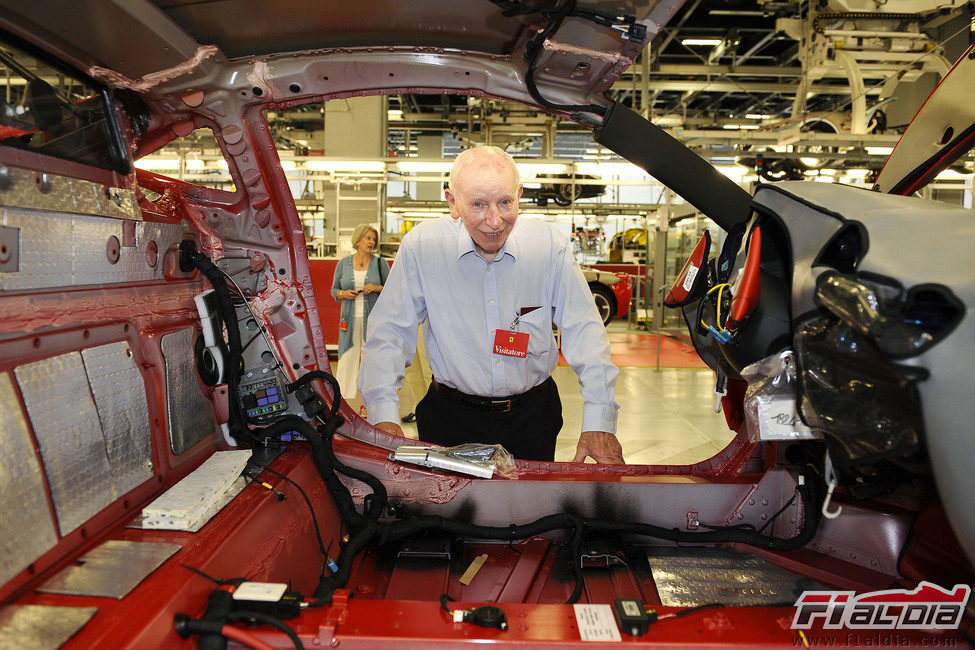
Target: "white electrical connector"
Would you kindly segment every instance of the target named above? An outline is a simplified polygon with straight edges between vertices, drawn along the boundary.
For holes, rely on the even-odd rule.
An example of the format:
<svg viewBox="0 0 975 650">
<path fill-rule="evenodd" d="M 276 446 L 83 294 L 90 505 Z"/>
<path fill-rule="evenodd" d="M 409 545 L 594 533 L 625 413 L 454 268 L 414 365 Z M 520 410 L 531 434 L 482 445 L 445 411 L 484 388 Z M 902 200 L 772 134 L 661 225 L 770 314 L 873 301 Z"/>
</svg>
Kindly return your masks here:
<svg viewBox="0 0 975 650">
<path fill-rule="evenodd" d="M 205 348 L 204 361 L 208 369 L 214 372 L 213 384 L 223 383 L 225 363 L 218 338 L 222 334 L 217 331 L 215 315 L 218 309 L 217 300 L 214 290 L 210 289 L 195 296 L 194 300 L 200 319 Z"/>
</svg>

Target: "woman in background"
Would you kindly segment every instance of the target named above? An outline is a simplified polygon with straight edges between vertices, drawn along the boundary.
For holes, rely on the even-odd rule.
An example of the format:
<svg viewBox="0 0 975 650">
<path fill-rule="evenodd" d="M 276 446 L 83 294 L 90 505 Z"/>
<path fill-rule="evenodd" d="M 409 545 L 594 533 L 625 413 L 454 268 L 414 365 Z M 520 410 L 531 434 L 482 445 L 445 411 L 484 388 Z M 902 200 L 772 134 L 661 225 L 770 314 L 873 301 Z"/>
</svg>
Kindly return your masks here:
<svg viewBox="0 0 975 650">
<path fill-rule="evenodd" d="M 362 344 L 365 336 L 368 317 L 381 291 L 389 272 L 388 264 L 373 253 L 378 245 L 378 231 L 368 224 L 360 224 L 353 232 L 352 245 L 356 252 L 340 260 L 335 269 L 331 292 L 334 299 L 341 304 L 338 350 L 338 363 L 336 375 L 343 398 L 350 401 L 357 397 L 357 381 Z M 359 412 L 365 418 L 364 407 Z"/>
</svg>

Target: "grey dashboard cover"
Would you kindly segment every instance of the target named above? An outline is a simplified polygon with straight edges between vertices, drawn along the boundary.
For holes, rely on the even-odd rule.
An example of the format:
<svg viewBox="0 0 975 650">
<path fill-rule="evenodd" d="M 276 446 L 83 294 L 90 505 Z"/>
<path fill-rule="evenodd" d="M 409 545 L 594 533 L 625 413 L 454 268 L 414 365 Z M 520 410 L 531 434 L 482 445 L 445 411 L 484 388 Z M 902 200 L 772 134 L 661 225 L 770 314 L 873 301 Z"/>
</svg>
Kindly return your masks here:
<svg viewBox="0 0 975 650">
<path fill-rule="evenodd" d="M 812 222 L 850 220 L 862 223 L 867 233 L 867 249 L 856 271 L 880 274 L 897 280 L 907 289 L 926 282 L 947 286 L 966 307 L 960 323 L 948 336 L 919 355 L 900 362 L 928 369 L 930 378 L 917 384 L 922 400 L 927 447 L 939 492 L 956 534 L 969 559 L 975 561 L 975 512 L 968 503 L 971 467 L 975 464 L 975 438 L 968 429 L 975 416 L 975 400 L 971 399 L 970 375 L 975 363 L 975 320 L 972 316 L 972 306 L 975 302 L 975 270 L 972 266 L 970 248 L 975 238 L 975 220 L 971 210 L 919 198 L 890 195 L 842 185 L 800 181 L 760 187 L 754 201 L 779 215 L 789 232 L 794 249 L 793 314 L 803 314 L 813 307 L 814 280 L 825 268 L 811 266 L 819 249 L 828 242 L 830 228 L 822 227 L 820 233 Z"/>
</svg>

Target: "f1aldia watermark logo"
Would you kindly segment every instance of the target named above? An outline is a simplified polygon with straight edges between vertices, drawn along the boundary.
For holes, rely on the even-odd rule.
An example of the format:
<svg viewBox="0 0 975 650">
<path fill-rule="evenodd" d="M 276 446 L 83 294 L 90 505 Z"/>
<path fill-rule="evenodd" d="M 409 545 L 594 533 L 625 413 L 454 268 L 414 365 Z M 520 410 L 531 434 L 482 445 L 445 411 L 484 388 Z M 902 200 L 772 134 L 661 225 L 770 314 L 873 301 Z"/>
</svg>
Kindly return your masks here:
<svg viewBox="0 0 975 650">
<path fill-rule="evenodd" d="M 810 629 L 819 621 L 823 629 L 840 629 L 881 630 L 898 629 L 939 630 L 958 629 L 972 588 L 968 585 L 959 584 L 948 590 L 932 583 L 922 581 L 916 589 L 908 591 L 899 589 L 869 592 L 858 595 L 851 591 L 806 591 L 794 602 L 797 609 L 792 624 L 792 629 Z"/>
</svg>

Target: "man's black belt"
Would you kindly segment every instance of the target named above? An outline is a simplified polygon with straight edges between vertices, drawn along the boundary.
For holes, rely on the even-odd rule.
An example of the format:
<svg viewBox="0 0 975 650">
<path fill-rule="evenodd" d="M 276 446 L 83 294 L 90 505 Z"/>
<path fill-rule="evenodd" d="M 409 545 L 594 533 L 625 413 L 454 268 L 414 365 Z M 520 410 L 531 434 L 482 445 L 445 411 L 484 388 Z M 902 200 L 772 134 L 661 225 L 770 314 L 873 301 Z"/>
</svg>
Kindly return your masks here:
<svg viewBox="0 0 975 650">
<path fill-rule="evenodd" d="M 454 402 L 480 410 L 491 412 L 506 412 L 526 403 L 538 395 L 547 385 L 551 378 L 551 377 L 523 393 L 501 398 L 491 398 L 466 394 L 454 388 L 441 384 L 434 379 L 432 383 L 433 387 L 446 398 Z"/>
</svg>

